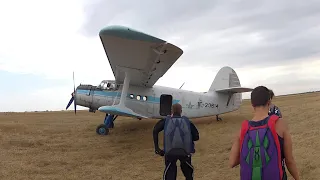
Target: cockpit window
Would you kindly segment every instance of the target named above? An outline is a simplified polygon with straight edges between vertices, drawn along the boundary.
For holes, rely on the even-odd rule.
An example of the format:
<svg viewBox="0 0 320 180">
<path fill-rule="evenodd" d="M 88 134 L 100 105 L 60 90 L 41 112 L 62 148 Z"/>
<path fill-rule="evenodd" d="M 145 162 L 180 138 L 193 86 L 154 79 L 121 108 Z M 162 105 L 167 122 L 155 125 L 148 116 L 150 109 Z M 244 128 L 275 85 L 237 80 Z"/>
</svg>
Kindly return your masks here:
<svg viewBox="0 0 320 180">
<path fill-rule="evenodd" d="M 103 88 L 104 83 L 102 81 L 99 86 L 101 88 Z"/>
<path fill-rule="evenodd" d="M 119 85 L 114 82 L 102 82 L 100 85 L 101 89 L 106 90 L 115 90 L 119 89 L 119 86 L 121 85 Z"/>
<path fill-rule="evenodd" d="M 107 89 L 107 85 L 108 84 L 104 83 L 102 88 L 105 89 Z"/>
</svg>

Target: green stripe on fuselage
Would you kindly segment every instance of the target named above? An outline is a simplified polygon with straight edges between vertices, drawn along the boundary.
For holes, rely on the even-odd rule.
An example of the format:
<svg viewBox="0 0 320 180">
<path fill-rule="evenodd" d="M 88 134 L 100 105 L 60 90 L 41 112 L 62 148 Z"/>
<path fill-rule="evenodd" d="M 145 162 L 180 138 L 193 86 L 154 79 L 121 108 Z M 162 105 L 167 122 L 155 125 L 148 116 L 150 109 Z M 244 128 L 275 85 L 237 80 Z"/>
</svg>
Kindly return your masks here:
<svg viewBox="0 0 320 180">
<path fill-rule="evenodd" d="M 95 91 L 85 90 L 77 89 L 76 92 L 78 94 L 84 94 L 89 95 L 89 93 L 93 93 L 93 97 L 94 96 L 98 96 L 113 97 L 121 97 L 121 92 L 115 91 L 105 91 L 95 90 Z M 155 103 L 159 104 L 160 102 L 160 97 L 148 96 L 147 97 L 147 101 L 145 102 L 151 103 Z M 180 100 L 173 99 L 173 104 L 178 103 Z M 130 93 L 128 93 L 127 96 L 128 99 L 130 97 Z M 133 100 L 139 101 L 140 100 L 132 99 Z M 142 98 L 140 101 L 142 101 L 143 102 Z"/>
</svg>

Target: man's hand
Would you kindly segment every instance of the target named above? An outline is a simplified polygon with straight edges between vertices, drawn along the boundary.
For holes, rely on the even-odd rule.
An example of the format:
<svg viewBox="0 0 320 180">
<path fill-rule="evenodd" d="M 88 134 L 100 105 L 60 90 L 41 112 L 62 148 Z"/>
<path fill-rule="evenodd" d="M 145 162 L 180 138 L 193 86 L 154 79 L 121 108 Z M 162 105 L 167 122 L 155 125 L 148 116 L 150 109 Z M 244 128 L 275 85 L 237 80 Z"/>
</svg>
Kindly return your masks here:
<svg viewBox="0 0 320 180">
<path fill-rule="evenodd" d="M 155 154 L 157 154 L 161 156 L 164 156 L 164 151 L 160 149 L 156 149 L 155 152 Z"/>
</svg>

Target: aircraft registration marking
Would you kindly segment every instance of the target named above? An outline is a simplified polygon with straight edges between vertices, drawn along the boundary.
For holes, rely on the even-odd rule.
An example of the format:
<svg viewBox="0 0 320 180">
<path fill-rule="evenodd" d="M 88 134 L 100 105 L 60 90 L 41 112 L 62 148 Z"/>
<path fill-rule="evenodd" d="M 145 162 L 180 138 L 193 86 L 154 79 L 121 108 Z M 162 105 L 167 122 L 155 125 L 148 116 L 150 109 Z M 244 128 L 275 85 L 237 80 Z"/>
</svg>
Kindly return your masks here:
<svg viewBox="0 0 320 180">
<path fill-rule="evenodd" d="M 218 104 L 212 103 L 208 103 L 198 102 L 198 108 L 205 108 L 203 107 L 208 108 L 213 108 L 218 107 Z"/>
</svg>

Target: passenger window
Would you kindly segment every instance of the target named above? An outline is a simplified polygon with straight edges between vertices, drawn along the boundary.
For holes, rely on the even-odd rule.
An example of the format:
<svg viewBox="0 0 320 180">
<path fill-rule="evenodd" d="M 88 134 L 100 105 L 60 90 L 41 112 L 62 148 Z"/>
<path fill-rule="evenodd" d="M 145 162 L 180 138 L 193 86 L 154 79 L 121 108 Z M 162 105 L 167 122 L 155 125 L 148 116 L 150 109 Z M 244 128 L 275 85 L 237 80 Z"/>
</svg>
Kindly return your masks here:
<svg viewBox="0 0 320 180">
<path fill-rule="evenodd" d="M 147 101 L 147 96 L 144 96 L 143 99 L 143 101 Z"/>
</svg>

